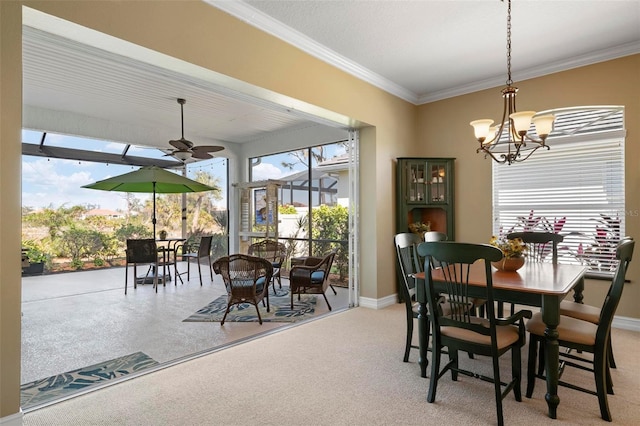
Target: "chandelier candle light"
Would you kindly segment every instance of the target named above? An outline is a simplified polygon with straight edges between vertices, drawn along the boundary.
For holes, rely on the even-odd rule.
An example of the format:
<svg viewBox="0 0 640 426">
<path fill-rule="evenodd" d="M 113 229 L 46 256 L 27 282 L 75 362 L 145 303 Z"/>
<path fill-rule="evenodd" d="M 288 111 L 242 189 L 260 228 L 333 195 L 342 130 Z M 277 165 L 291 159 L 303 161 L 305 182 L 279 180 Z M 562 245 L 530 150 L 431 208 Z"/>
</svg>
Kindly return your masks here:
<svg viewBox="0 0 640 426">
<path fill-rule="evenodd" d="M 511 70 L 511 0 L 508 1 L 507 27 L 507 86 L 501 91 L 504 102 L 502 120 L 500 125 L 493 126 L 494 120 L 488 119 L 482 119 L 469 122 L 474 128 L 475 136 L 480 145 L 476 153 L 483 152 L 497 162 L 509 164 L 526 160 L 533 152 L 542 147 L 549 149 L 545 142 L 546 138 L 552 130 L 555 116 L 551 114 L 537 115 L 535 111 L 516 112 L 516 94 L 518 89 L 512 85 Z M 538 138 L 534 138 L 528 132 L 533 121 Z M 499 141 L 504 129 L 507 133 L 505 141 Z"/>
</svg>

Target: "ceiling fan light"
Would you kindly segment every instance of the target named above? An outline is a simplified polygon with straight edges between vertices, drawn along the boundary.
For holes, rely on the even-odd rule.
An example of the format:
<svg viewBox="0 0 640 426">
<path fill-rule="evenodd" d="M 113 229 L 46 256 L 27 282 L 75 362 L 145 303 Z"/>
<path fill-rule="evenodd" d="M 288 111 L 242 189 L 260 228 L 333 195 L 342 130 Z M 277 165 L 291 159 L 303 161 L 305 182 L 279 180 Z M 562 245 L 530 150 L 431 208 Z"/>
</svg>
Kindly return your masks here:
<svg viewBox="0 0 640 426">
<path fill-rule="evenodd" d="M 189 151 L 177 151 L 173 153 L 173 155 L 174 157 L 182 161 L 185 161 L 192 157 L 192 153 Z"/>
</svg>

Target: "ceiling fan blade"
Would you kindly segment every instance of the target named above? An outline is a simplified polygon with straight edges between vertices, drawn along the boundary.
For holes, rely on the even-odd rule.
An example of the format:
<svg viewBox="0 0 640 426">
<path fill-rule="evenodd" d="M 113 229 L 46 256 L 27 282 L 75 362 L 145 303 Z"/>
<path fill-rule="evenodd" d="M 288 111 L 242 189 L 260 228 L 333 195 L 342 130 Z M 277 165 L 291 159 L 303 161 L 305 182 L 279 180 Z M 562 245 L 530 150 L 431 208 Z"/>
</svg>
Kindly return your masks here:
<svg viewBox="0 0 640 426">
<path fill-rule="evenodd" d="M 174 147 L 178 149 L 187 150 L 192 148 L 193 144 L 193 143 L 183 138 L 182 138 L 178 140 L 170 140 L 169 143 Z"/>
<path fill-rule="evenodd" d="M 215 158 L 207 152 L 205 151 L 200 151 L 192 150 L 192 158 L 203 159 L 208 159 Z"/>
<path fill-rule="evenodd" d="M 198 146 L 194 146 L 193 145 L 192 150 L 195 154 L 196 151 L 201 152 L 207 152 L 211 153 L 212 152 L 216 152 L 220 151 L 224 149 L 224 147 L 220 146 L 211 146 L 202 145 Z"/>
</svg>

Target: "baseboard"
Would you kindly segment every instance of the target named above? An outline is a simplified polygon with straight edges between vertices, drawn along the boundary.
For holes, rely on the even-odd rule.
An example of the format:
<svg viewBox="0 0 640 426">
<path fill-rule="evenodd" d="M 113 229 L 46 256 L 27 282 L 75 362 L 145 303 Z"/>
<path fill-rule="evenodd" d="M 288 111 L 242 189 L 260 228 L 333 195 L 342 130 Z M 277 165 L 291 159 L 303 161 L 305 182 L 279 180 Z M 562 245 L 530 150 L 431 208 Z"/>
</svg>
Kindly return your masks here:
<svg viewBox="0 0 640 426">
<path fill-rule="evenodd" d="M 359 299 L 359 306 L 374 309 L 382 309 L 397 303 L 398 299 L 397 294 L 393 294 L 380 299 L 361 297 Z M 640 332 L 640 319 L 638 318 L 615 316 L 612 325 L 613 328 L 623 329 L 638 332 Z"/>
<path fill-rule="evenodd" d="M 612 327 L 615 328 L 628 330 L 638 332 L 640 332 L 640 319 L 636 318 L 627 317 L 615 316 L 613 320 Z"/>
<path fill-rule="evenodd" d="M 8 416 L 2 417 L 0 419 L 0 426 L 22 426 L 23 422 L 23 415 L 22 411 L 19 412 Z"/>
<path fill-rule="evenodd" d="M 393 294 L 380 299 L 375 299 L 371 298 L 361 297 L 358 299 L 360 307 L 375 309 L 382 309 L 397 303 L 398 298 L 396 294 Z"/>
</svg>

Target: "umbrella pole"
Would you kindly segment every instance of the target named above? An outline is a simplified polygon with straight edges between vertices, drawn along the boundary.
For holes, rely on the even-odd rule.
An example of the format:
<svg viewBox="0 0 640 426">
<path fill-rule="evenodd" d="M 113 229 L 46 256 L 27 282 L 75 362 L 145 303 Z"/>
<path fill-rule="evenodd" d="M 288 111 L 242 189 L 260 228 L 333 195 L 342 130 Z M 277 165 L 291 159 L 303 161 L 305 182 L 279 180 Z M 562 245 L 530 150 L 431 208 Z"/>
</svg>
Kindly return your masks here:
<svg viewBox="0 0 640 426">
<path fill-rule="evenodd" d="M 156 239 L 156 182 L 152 182 L 153 188 L 153 215 L 152 219 L 153 229 L 153 238 Z"/>
</svg>

